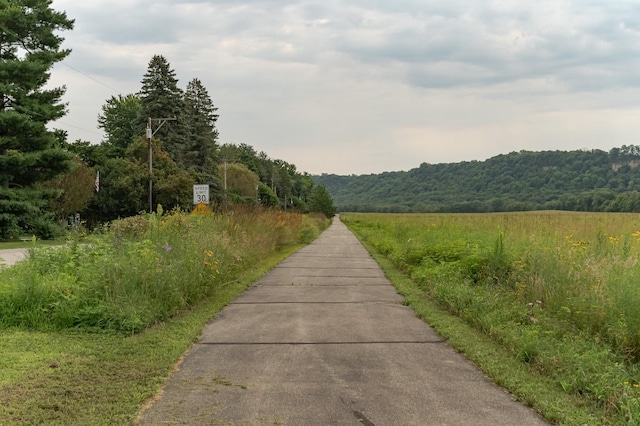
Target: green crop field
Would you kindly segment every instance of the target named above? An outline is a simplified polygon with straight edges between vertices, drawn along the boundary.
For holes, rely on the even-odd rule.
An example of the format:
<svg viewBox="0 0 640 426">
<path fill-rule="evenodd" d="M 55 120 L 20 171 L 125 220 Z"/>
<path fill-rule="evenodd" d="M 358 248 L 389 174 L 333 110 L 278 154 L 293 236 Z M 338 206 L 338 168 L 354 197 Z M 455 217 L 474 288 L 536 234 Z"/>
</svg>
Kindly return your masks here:
<svg viewBox="0 0 640 426">
<path fill-rule="evenodd" d="M 558 212 L 529 212 L 496 214 L 344 214 L 340 217 L 362 241 L 403 275 L 405 284 L 399 287 L 411 306 L 428 301 L 474 330 L 499 348 L 505 359 L 501 368 L 480 365 L 498 382 L 506 386 L 519 398 L 533 406 L 550 420 L 565 424 L 640 424 L 640 239 L 640 214 L 601 214 Z M 508 368 L 526 372 L 526 379 L 510 380 Z M 544 384 L 544 391 L 526 388 L 532 379 Z M 467 355 L 476 361 L 482 358 L 472 344 Z"/>
</svg>

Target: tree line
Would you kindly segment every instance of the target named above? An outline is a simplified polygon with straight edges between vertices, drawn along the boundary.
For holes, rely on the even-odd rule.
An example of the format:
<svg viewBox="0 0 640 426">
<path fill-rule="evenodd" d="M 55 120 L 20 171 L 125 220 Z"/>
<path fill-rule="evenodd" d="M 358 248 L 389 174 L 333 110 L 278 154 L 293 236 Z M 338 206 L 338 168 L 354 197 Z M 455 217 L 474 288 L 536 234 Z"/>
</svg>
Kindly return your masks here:
<svg viewBox="0 0 640 426">
<path fill-rule="evenodd" d="M 111 97 L 103 106 L 98 122 L 106 135 L 104 142 L 95 146 L 83 140 L 66 145 L 66 149 L 77 155 L 87 167 L 100 171 L 100 189 L 82 212 L 91 222 L 100 222 L 118 217 L 130 216 L 149 209 L 148 199 L 149 185 L 149 141 L 144 129 L 151 127 L 153 206 L 160 203 L 164 209 L 188 209 L 193 207 L 192 189 L 194 184 L 209 184 L 211 201 L 218 206 L 230 203 L 247 203 L 305 212 L 318 210 L 314 200 L 325 188 L 317 188 L 309 175 L 297 171 L 296 166 L 285 161 L 271 158 L 264 152 L 258 152 L 248 144 L 219 144 L 219 135 L 215 125 L 218 118 L 217 110 L 206 89 L 198 79 L 191 80 L 183 92 L 178 86 L 178 80 L 168 61 L 162 55 L 154 55 L 142 80 L 142 87 L 138 93 Z"/>
<path fill-rule="evenodd" d="M 422 163 L 419 167 L 407 171 L 355 176 L 342 176 L 327 174 L 312 177 L 317 184 L 325 185 L 334 199 L 337 209 L 343 211 L 394 212 L 493 212 L 539 210 L 561 210 L 603 212 L 640 212 L 640 146 L 631 145 L 613 148 L 607 152 L 602 150 L 548 151 L 537 152 L 523 151 L 495 156 L 485 161 L 476 161 L 441 164 Z"/>
<path fill-rule="evenodd" d="M 315 211 L 332 216 L 336 209 L 325 186 L 316 185 L 308 174 L 299 172 L 293 164 L 271 158 L 246 144 L 220 144 L 216 123 L 219 114 L 207 90 L 198 78 L 191 79 L 184 89 L 179 88 L 177 75 L 163 55 L 152 56 L 137 93 L 114 96 L 107 99 L 96 121 L 107 137 L 99 144 L 78 140 L 68 143 L 66 131 L 48 129 L 47 124 L 64 116 L 67 108 L 62 99 L 66 88 L 46 88 L 52 66 L 66 57 L 71 51 L 60 48 L 64 39 L 57 32 L 73 29 L 74 22 L 63 12 L 54 11 L 49 0 L 13 0 L 0 8 L 0 101 L 0 240 L 27 233 L 46 238 L 61 233 L 60 224 L 77 215 L 93 225 L 147 211 L 160 203 L 165 210 L 193 208 L 193 184 L 209 184 L 211 200 L 216 207 L 231 203 L 248 203 L 304 212 Z"/>
</svg>

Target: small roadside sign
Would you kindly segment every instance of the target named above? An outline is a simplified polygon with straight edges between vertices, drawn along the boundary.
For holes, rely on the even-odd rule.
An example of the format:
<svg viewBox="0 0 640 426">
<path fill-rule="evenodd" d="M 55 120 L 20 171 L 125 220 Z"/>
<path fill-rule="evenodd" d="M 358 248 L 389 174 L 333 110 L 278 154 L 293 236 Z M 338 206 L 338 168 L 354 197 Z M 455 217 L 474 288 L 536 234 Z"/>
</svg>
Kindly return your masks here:
<svg viewBox="0 0 640 426">
<path fill-rule="evenodd" d="M 209 184 L 205 185 L 193 185 L 193 205 L 197 205 L 201 203 L 205 204 L 209 204 Z"/>
<path fill-rule="evenodd" d="M 203 203 L 198 203 L 195 207 L 191 214 L 194 215 L 203 215 L 207 214 L 212 213 L 212 212 L 208 206 Z"/>
</svg>

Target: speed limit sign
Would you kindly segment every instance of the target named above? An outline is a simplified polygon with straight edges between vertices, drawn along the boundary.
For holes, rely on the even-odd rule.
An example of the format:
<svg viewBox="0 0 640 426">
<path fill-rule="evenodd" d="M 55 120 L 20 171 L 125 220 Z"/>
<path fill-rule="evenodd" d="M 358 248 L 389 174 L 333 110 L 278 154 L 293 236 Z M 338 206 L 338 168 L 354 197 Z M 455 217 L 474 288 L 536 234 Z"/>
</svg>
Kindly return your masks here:
<svg viewBox="0 0 640 426">
<path fill-rule="evenodd" d="M 193 185 L 193 204 L 196 205 L 201 203 L 205 204 L 209 204 L 209 185 Z"/>
</svg>

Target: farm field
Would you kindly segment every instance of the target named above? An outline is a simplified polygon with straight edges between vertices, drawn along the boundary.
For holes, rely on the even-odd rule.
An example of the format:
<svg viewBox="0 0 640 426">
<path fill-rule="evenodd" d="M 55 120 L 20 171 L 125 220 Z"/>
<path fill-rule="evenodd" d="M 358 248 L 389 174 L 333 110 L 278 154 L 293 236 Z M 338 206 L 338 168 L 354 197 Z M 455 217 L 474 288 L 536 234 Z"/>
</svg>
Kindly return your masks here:
<svg viewBox="0 0 640 426">
<path fill-rule="evenodd" d="M 497 382 L 545 415 L 549 420 L 564 424 L 640 424 L 640 264 L 640 216 L 635 214 L 599 214 L 545 211 L 541 212 L 481 214 L 342 214 L 341 219 L 377 256 L 402 273 L 403 279 L 394 280 L 387 266 L 387 272 L 402 293 L 420 316 L 420 305 L 427 300 L 457 320 L 439 318 L 434 325 L 455 345 L 455 332 L 449 328 L 456 320 L 471 328 L 497 347 L 505 360 L 484 364 L 478 347 L 459 348 Z M 532 381 L 543 383 L 544 391 L 531 386 Z"/>
</svg>

